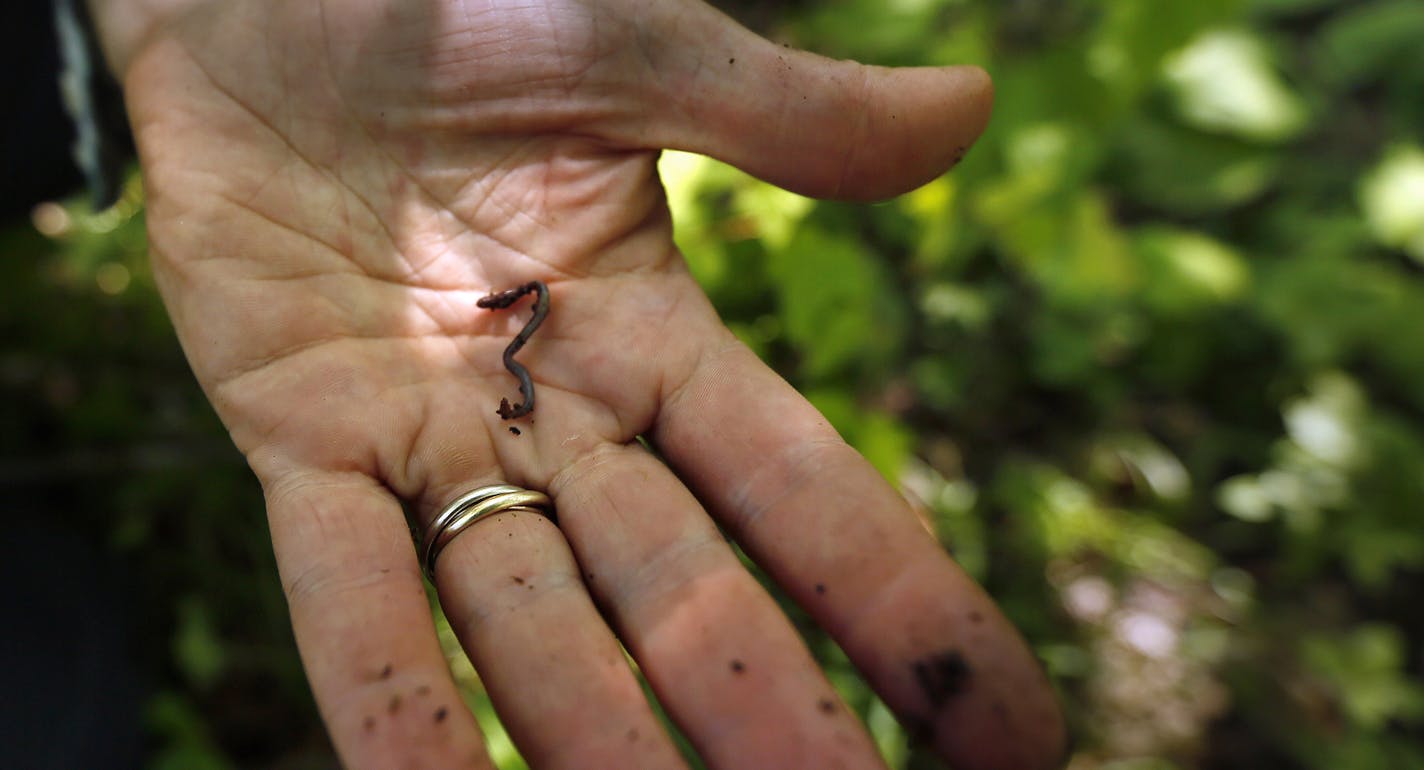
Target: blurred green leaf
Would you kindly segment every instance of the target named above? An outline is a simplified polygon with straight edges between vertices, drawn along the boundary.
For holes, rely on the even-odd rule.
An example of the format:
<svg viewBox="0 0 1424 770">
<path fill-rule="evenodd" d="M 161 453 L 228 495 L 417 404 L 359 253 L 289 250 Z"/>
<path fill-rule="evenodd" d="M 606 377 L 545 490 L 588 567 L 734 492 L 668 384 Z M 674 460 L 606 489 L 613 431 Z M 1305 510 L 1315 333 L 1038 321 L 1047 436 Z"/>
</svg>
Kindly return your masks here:
<svg viewBox="0 0 1424 770">
<path fill-rule="evenodd" d="M 174 639 L 174 657 L 190 681 L 201 690 L 212 686 L 222 674 L 226 658 L 223 642 L 215 627 L 211 614 L 200 598 L 191 595 L 177 605 L 178 617 L 176 635 Z"/>
<path fill-rule="evenodd" d="M 899 351 L 902 315 L 887 295 L 882 270 L 855 238 L 803 226 L 783 249 L 772 252 L 769 268 L 773 278 L 786 337 L 804 356 L 802 364 L 805 375 L 815 380 L 843 372 L 854 363 L 876 358 L 882 361 Z"/>
<path fill-rule="evenodd" d="M 203 717 L 194 710 L 193 706 L 176 693 L 166 692 L 153 697 L 149 702 L 146 716 L 151 730 L 162 737 L 163 743 L 148 760 L 147 767 L 151 770 L 228 770 L 233 766 L 211 740 Z"/>
<path fill-rule="evenodd" d="M 1281 159 L 1273 153 L 1236 138 L 1216 135 L 1161 120 L 1157 116 L 1143 115 L 1127 123 L 1114 137 L 1120 151 L 1109 166 L 1132 201 L 1179 215 L 1200 215 L 1214 213 L 1241 206 L 1259 198 L 1277 182 L 1280 173 Z"/>
<path fill-rule="evenodd" d="M 1097 31 L 1088 60 L 1094 74 L 1113 83 L 1128 96 L 1135 98 L 1154 81 L 1166 56 L 1181 48 L 1200 30 L 1222 25 L 1236 18 L 1241 4 L 1238 0 L 1206 0 L 1198 2 L 1111 2 L 1103 4 L 1104 18 Z"/>
<path fill-rule="evenodd" d="M 1347 5 L 1355 0 L 1249 0 L 1248 6 L 1251 11 L 1261 15 L 1276 14 L 1283 15 L 1302 14 L 1316 12 L 1335 6 Z"/>
<path fill-rule="evenodd" d="M 1424 720 L 1424 687 L 1405 671 L 1405 655 L 1402 636 L 1396 628 L 1387 625 L 1371 624 L 1354 630 L 1343 636 L 1333 637 L 1313 636 L 1301 641 L 1302 655 L 1307 665 L 1333 687 L 1350 719 L 1368 731 L 1378 731 L 1394 720 L 1413 722 Z"/>
<path fill-rule="evenodd" d="M 1424 54 L 1420 49 L 1419 41 L 1424 38 L 1424 6 L 1415 0 L 1378 0 L 1350 4 L 1343 12 L 1331 19 L 1319 39 L 1319 51 L 1325 75 L 1335 84 L 1345 87 L 1355 86 L 1370 80 L 1385 78 L 1407 60 L 1420 61 Z"/>
<path fill-rule="evenodd" d="M 1162 227 L 1150 227 L 1134 233 L 1134 246 L 1148 275 L 1145 299 L 1161 312 L 1168 314 L 1209 311 L 1220 305 L 1242 299 L 1250 288 L 1251 274 L 1247 261 L 1230 246 L 1198 233 Z"/>
<path fill-rule="evenodd" d="M 1403 250 L 1420 263 L 1424 265 L 1424 149 L 1413 145 L 1392 147 L 1382 160 L 1363 180 L 1360 190 L 1361 205 L 1368 223 L 1377 239 L 1386 246 Z M 1419 10 L 1424 14 L 1424 6 L 1419 6 Z"/>
<path fill-rule="evenodd" d="M 1293 138 L 1305 128 L 1308 116 L 1304 103 L 1279 74 L 1264 42 L 1245 29 L 1212 30 L 1172 56 L 1166 67 L 1167 80 L 1174 94 L 1178 112 L 1189 124 L 1208 131 L 1215 131 L 1263 142 L 1279 142 Z"/>
</svg>

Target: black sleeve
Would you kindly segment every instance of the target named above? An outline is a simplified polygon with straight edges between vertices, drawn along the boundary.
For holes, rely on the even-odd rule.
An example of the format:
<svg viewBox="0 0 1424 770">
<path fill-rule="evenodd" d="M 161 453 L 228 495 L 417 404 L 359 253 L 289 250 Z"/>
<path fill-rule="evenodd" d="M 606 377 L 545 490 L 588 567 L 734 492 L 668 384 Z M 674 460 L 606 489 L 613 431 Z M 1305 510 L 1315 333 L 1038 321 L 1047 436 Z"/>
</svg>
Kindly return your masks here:
<svg viewBox="0 0 1424 770">
<path fill-rule="evenodd" d="M 26 214 L 36 203 L 70 195 L 84 185 L 95 208 L 105 208 L 117 199 L 125 168 L 133 157 L 133 145 L 124 113 L 120 88 L 105 66 L 83 0 L 11 0 L 0 5 L 0 72 L 5 72 L 7 118 L 0 129 L 0 215 L 8 219 Z"/>
</svg>

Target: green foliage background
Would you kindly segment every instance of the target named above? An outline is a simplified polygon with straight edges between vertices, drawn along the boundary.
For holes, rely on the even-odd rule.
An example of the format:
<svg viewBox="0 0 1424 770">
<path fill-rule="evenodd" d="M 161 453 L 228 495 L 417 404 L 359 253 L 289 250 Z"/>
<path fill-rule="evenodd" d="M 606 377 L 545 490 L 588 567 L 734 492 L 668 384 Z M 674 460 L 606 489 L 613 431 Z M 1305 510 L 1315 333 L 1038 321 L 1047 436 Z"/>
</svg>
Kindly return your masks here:
<svg viewBox="0 0 1424 770">
<path fill-rule="evenodd" d="M 810 397 L 849 439 L 915 500 L 955 555 L 1009 611 L 1059 683 L 1076 738 L 1074 768 L 1424 768 L 1424 514 L 1424 45 L 1424 5 L 1412 0 L 1000 0 L 825 0 L 728 8 L 788 44 L 880 64 L 980 63 L 995 75 L 999 97 L 989 133 L 949 177 L 875 207 L 820 203 L 789 195 L 708 160 L 669 152 L 662 164 L 687 261 L 736 332 Z M 296 659 L 262 521 L 260 494 L 188 374 L 147 270 L 138 184 L 114 210 L 93 215 L 74 205 L 37 210 L 36 224 L 4 231 L 0 264 L 0 483 L 98 540 L 136 584 L 136 654 L 151 683 L 146 713 L 153 768 L 327 767 L 332 761 Z M 788 607 L 895 767 L 931 767 L 826 638 Z M 457 668 L 505 766 L 522 766 L 444 628 Z"/>
</svg>

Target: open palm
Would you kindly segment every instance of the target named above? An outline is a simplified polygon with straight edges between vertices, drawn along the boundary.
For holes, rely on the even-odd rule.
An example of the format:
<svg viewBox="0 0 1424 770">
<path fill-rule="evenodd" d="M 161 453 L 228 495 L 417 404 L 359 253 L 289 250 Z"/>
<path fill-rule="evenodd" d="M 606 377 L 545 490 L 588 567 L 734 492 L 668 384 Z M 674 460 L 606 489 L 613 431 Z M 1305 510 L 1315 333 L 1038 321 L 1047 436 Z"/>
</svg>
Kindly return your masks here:
<svg viewBox="0 0 1424 770">
<path fill-rule="evenodd" d="M 885 198 L 943 172 L 984 127 L 989 85 L 977 69 L 872 69 L 775 47 L 691 0 L 385 1 L 181 3 L 117 52 L 145 174 L 154 265 L 192 367 L 266 489 L 270 524 L 297 637 L 318 703 L 344 761 L 355 767 L 488 767 L 473 718 L 461 705 L 437 644 L 401 503 L 421 522 L 462 491 L 496 482 L 549 491 L 559 522 L 511 512 L 483 521 L 444 550 L 435 579 L 444 608 L 520 748 L 535 767 L 676 767 L 683 761 L 655 720 L 624 654 L 624 647 L 711 767 L 875 767 L 876 751 L 775 604 L 743 567 L 721 532 L 731 536 L 834 636 L 892 709 L 959 767 L 1030 768 L 1051 765 L 1061 748 L 1061 721 L 1045 682 L 1010 626 L 915 521 L 903 502 L 806 402 L 727 332 L 678 255 L 654 161 L 663 146 L 706 152 L 801 193 L 855 199 Z M 507 422 L 495 413 L 501 398 L 520 398 L 500 353 L 529 315 L 524 303 L 496 313 L 475 308 L 478 297 L 535 280 L 550 286 L 552 313 L 522 353 L 539 397 L 533 414 Z M 659 449 L 660 461 L 634 440 L 642 435 Z"/>
</svg>

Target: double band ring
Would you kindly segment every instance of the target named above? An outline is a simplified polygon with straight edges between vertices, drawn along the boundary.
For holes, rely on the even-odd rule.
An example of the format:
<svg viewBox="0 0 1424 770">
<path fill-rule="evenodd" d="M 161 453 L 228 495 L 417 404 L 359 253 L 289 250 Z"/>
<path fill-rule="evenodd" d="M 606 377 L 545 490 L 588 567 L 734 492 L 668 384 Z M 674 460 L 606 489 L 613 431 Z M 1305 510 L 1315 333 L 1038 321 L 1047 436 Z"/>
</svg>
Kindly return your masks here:
<svg viewBox="0 0 1424 770">
<path fill-rule="evenodd" d="M 443 508 L 434 518 L 424 532 L 420 548 L 423 564 L 427 577 L 434 580 L 436 559 L 445 546 L 463 531 L 478 520 L 493 514 L 510 511 L 540 514 L 553 519 L 552 501 L 546 494 L 510 485 L 493 485 L 479 488 L 462 495 Z"/>
</svg>

